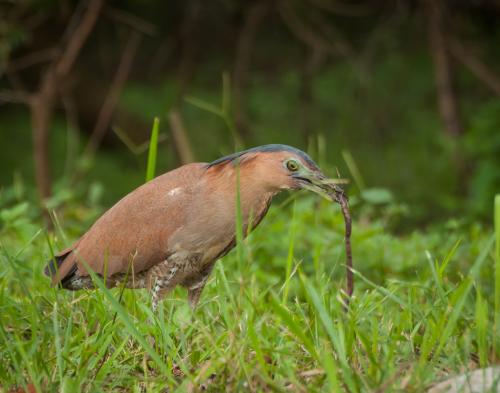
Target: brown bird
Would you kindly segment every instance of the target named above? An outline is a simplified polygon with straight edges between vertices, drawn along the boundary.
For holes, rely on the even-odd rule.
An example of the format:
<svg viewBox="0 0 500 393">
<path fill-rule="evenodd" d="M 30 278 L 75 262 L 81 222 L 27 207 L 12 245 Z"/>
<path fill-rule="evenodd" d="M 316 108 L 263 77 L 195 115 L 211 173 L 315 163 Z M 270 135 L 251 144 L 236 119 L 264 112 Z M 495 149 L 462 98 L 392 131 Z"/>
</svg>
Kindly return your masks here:
<svg viewBox="0 0 500 393">
<path fill-rule="evenodd" d="M 287 145 L 265 145 L 226 156 L 210 163 L 194 163 L 185 165 L 164 174 L 141 186 L 123 198 L 100 217 L 88 231 L 70 247 L 55 256 L 45 269 L 45 274 L 51 277 L 53 284 L 72 290 L 95 287 L 87 269 L 92 270 L 103 278 L 109 287 L 117 286 L 127 278 L 126 286 L 133 288 L 148 288 L 152 290 L 152 306 L 155 311 L 159 301 L 170 290 L 179 284 L 188 289 L 188 299 L 191 306 L 195 307 L 216 261 L 225 255 L 236 245 L 236 228 L 237 198 L 239 192 L 240 205 L 244 234 L 258 225 L 267 212 L 273 196 L 285 189 L 308 189 L 332 200 L 332 191 L 339 190 L 331 180 L 327 179 L 315 163 L 306 153 Z"/>
</svg>

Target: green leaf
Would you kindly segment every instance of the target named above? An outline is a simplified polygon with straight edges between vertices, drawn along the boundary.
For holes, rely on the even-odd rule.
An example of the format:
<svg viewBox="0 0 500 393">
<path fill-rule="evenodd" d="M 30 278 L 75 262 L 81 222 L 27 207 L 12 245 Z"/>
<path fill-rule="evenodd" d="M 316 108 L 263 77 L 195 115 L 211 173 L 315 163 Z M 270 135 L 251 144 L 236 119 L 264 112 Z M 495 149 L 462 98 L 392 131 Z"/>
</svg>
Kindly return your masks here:
<svg viewBox="0 0 500 393">
<path fill-rule="evenodd" d="M 364 200 L 369 203 L 376 205 L 387 204 L 391 203 L 394 199 L 392 194 L 389 190 L 382 188 L 369 188 L 371 189 L 366 189 L 362 191 L 361 195 Z"/>
<path fill-rule="evenodd" d="M 149 147 L 147 167 L 146 176 L 146 182 L 152 180 L 155 176 L 156 167 L 157 151 L 159 131 L 159 124 L 160 122 L 158 117 L 155 117 L 152 130 Z"/>
</svg>

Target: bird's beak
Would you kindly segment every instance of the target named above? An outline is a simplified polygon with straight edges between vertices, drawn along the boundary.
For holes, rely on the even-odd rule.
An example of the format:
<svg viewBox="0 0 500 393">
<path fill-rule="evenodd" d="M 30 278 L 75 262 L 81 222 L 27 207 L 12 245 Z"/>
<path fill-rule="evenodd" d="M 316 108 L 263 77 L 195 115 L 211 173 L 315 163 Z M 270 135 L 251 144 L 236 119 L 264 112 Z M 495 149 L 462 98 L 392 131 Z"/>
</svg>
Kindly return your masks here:
<svg viewBox="0 0 500 393">
<path fill-rule="evenodd" d="M 304 169 L 291 176 L 296 180 L 298 187 L 312 191 L 331 201 L 337 201 L 337 194 L 343 194 L 343 191 L 339 184 L 345 184 L 349 181 L 345 179 L 332 179 L 328 178 L 319 170 L 316 171 L 312 170 Z"/>
</svg>

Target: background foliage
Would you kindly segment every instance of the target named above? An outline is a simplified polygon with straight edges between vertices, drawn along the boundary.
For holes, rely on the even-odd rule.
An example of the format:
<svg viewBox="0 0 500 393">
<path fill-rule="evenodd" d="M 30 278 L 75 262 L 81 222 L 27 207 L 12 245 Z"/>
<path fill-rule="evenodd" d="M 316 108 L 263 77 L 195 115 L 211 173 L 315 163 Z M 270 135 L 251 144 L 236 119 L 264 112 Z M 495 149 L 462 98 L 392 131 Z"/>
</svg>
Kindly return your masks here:
<svg viewBox="0 0 500 393">
<path fill-rule="evenodd" d="M 152 118 L 159 115 L 164 139 L 159 150 L 161 171 L 177 166 L 184 158 L 165 115 L 174 108 L 180 113 L 192 158 L 208 161 L 235 149 L 234 140 L 223 119 L 193 105 L 190 96 L 219 107 L 223 72 L 230 78 L 229 94 L 230 112 L 240 139 L 245 146 L 279 142 L 309 149 L 322 163 L 348 174 L 341 152 L 350 152 L 367 185 L 390 189 L 398 201 L 412 204 L 412 219 L 426 223 L 434 217 L 464 216 L 487 217 L 495 190 L 499 190 L 500 114 L 498 77 L 494 73 L 499 56 L 498 6 L 492 2 L 442 2 L 436 10 L 426 2 L 388 1 L 376 6 L 368 2 L 339 3 L 322 0 L 279 2 L 216 1 L 209 5 L 195 0 L 180 2 L 110 2 L 103 5 L 74 65 L 63 79 L 48 136 L 50 166 L 54 183 L 67 182 L 76 165 L 84 168 L 86 183 L 106 184 L 105 204 L 109 204 L 141 182 L 144 158 L 135 159 L 111 129 L 118 130 L 137 145 L 147 142 Z M 1 52 L 2 91 L 0 177 L 2 184 L 11 184 L 13 172 L 31 182 L 34 178 L 29 110 L 14 93 L 38 92 L 45 70 L 71 42 L 66 42 L 86 7 L 70 1 L 23 1 L 2 5 Z M 438 103 L 442 94 L 452 94 L 460 133 L 456 136 L 440 115 Z M 441 49 L 447 60 L 452 91 L 440 93 L 439 69 L 433 61 Z M 104 144 L 98 144 L 99 152 L 80 162 L 90 134 L 103 132 Z M 111 101 L 109 121 L 104 121 L 100 131 L 95 124 L 107 102 Z M 123 70 L 126 54 L 131 57 L 126 79 L 116 86 L 114 77 Z M 445 40 L 444 48 L 433 45 L 435 34 Z M 436 13 L 441 27 L 436 33 L 431 27 Z"/>
<path fill-rule="evenodd" d="M 496 250 L 493 244 L 493 198 L 500 190 L 500 46 L 500 6 L 495 1 L 332 1 L 328 0 L 258 1 L 53 1 L 23 0 L 0 3 L 0 369 L 0 390 L 17 386 L 42 391 L 115 391 L 176 389 L 189 392 L 208 383 L 213 390 L 292 391 L 421 391 L 446 376 L 499 363 L 500 353 L 500 200 L 497 209 Z M 303 193 L 280 196 L 257 231 L 219 264 L 196 312 L 189 311 L 182 288 L 175 291 L 158 316 L 151 315 L 147 293 L 140 291 L 100 291 L 68 293 L 52 289 L 41 271 L 50 254 L 75 240 L 115 201 L 145 181 L 149 150 L 157 148 L 157 174 L 191 161 L 210 161 L 239 149 L 267 143 L 285 143 L 307 150 L 328 174 L 351 178 L 349 191 L 354 222 L 353 241 L 356 289 L 350 312 L 344 313 L 340 301 L 344 285 L 343 222 L 337 207 Z M 153 118 L 159 118 L 159 133 L 151 139 Z"/>
</svg>

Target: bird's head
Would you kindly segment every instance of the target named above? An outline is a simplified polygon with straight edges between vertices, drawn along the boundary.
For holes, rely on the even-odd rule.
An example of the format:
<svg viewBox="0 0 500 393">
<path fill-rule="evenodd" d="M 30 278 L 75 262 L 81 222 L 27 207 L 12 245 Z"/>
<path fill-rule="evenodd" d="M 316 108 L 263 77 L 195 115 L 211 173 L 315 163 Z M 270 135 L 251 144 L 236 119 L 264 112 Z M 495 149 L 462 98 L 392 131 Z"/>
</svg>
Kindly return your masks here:
<svg viewBox="0 0 500 393">
<path fill-rule="evenodd" d="M 251 177 L 257 182 L 268 189 L 272 190 L 276 192 L 285 189 L 306 189 L 316 193 L 330 200 L 334 199 L 336 194 L 343 192 L 337 185 L 340 181 L 327 178 L 315 162 L 304 152 L 298 149 L 285 145 L 272 144 L 257 147 L 240 152 L 220 159 L 210 164 L 212 166 L 231 161 L 240 166 L 246 177 Z"/>
</svg>

